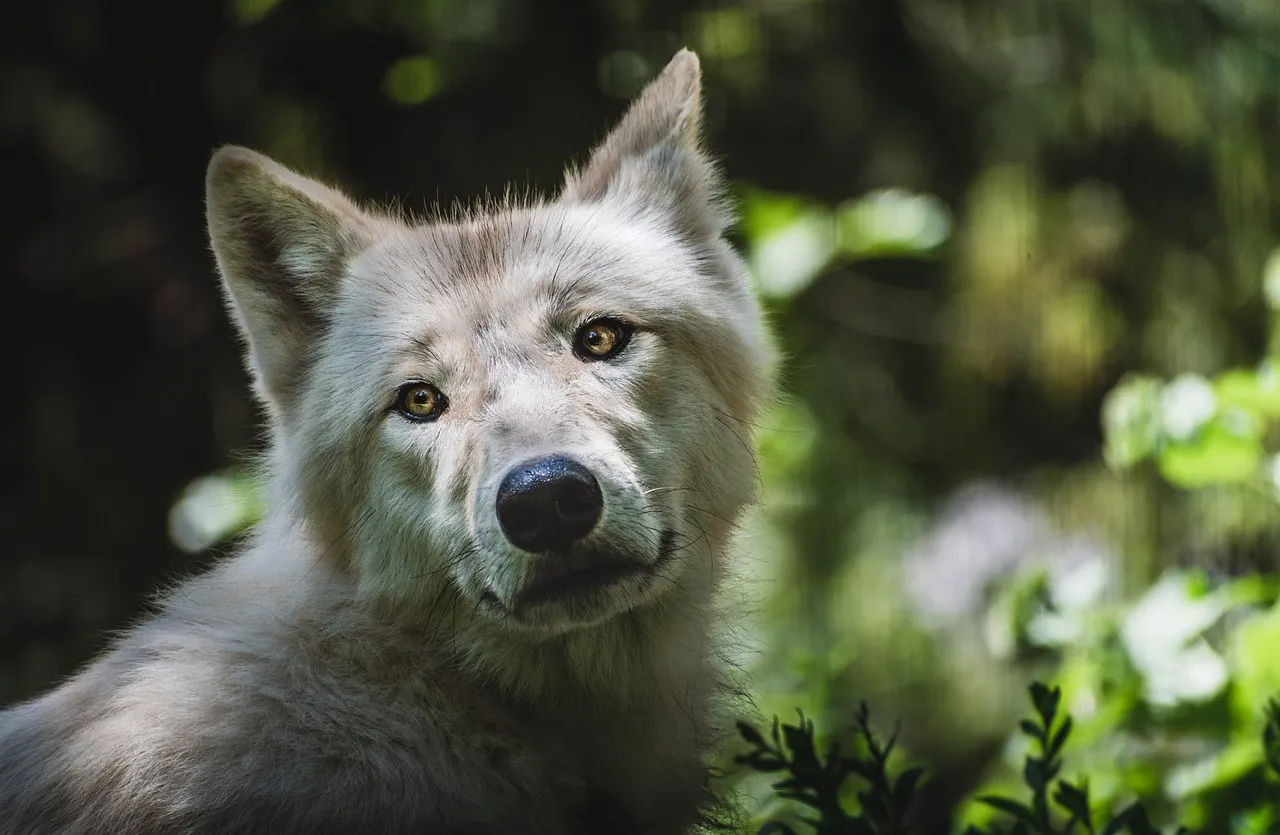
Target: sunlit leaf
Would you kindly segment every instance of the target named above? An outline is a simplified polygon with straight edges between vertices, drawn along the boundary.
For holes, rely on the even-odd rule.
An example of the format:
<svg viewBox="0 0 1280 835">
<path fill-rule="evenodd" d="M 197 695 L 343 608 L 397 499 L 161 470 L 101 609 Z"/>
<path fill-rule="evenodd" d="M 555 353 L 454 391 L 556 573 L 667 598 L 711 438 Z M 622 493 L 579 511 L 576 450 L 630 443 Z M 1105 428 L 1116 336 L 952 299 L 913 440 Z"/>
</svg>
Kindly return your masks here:
<svg viewBox="0 0 1280 835">
<path fill-rule="evenodd" d="M 1203 377 L 1193 374 L 1182 374 L 1165 386 L 1161 393 L 1160 400 L 1161 419 L 1164 431 L 1169 438 L 1175 441 L 1187 441 L 1215 415 L 1217 403 L 1212 385 Z"/>
<path fill-rule="evenodd" d="M 1217 397 L 1220 404 L 1270 416 L 1280 416 L 1280 376 L 1271 364 L 1267 363 L 1259 370 L 1237 369 L 1226 372 L 1218 377 L 1214 385 Z"/>
<path fill-rule="evenodd" d="M 1184 488 L 1191 488 L 1217 484 L 1242 483 L 1258 475 L 1263 455 L 1263 449 L 1259 438 L 1236 435 L 1216 423 L 1206 428 L 1195 441 L 1183 444 L 1170 444 L 1161 450 L 1158 461 L 1160 473 L 1171 483 Z"/>
<path fill-rule="evenodd" d="M 1141 375 L 1128 375 L 1109 393 L 1103 403 L 1102 417 L 1105 439 L 1104 456 L 1108 465 L 1115 468 L 1128 467 L 1144 459 L 1155 452 L 1160 438 L 1161 429 L 1160 398 L 1162 387 L 1160 379 Z"/>
<path fill-rule="evenodd" d="M 237 470 L 198 478 L 187 487 L 171 509 L 169 519 L 169 533 L 174 544 L 188 553 L 196 553 L 218 544 L 241 532 L 260 518 L 262 510 L 262 498 L 259 485 L 245 474 Z"/>
<path fill-rule="evenodd" d="M 951 216 L 939 199 L 931 195 L 917 195 L 898 188 L 874 192 L 840 207 L 836 213 L 837 245 L 840 252 L 853 257 L 867 257 L 889 255 L 919 255 L 931 252 L 950 238 Z"/>
</svg>

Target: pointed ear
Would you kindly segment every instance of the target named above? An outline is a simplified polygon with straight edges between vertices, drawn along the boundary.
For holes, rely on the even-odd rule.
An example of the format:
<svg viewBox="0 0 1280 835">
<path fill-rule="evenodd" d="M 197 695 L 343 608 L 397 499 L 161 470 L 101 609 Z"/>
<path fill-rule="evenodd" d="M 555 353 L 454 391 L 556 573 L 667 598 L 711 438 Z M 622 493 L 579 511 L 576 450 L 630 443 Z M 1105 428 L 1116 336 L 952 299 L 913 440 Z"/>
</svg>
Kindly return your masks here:
<svg viewBox="0 0 1280 835">
<path fill-rule="evenodd" d="M 225 146 L 214 155 L 207 170 L 206 189 L 209 235 L 230 307 L 248 346 L 247 363 L 261 397 L 275 416 L 290 403 L 305 371 L 311 347 L 328 322 L 328 314 L 349 260 L 373 241 L 375 220 L 341 194 L 294 172 L 251 150 Z"/>
<path fill-rule="evenodd" d="M 718 235 L 731 220 L 722 200 L 723 181 L 715 166 L 701 148 L 702 99 L 700 62 L 694 53 L 683 48 L 632 103 L 619 124 L 595 150 L 583 168 L 568 171 L 562 200 L 586 202 L 618 198 L 641 211 L 656 210 L 673 215 L 680 230 L 701 237 Z"/>
</svg>

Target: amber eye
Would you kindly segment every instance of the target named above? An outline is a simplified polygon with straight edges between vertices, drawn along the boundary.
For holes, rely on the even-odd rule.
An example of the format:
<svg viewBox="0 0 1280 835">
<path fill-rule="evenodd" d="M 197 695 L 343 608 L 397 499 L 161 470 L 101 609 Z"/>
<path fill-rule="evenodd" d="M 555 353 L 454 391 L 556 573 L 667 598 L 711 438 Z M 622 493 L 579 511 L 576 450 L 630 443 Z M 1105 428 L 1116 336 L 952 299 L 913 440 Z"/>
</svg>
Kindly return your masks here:
<svg viewBox="0 0 1280 835">
<path fill-rule="evenodd" d="M 412 420 L 425 422 L 437 419 L 447 408 L 448 400 L 436 387 L 426 383 L 416 382 L 405 384 L 398 391 L 395 408 L 401 415 Z"/>
<path fill-rule="evenodd" d="M 635 328 L 614 318 L 600 318 L 588 322 L 579 329 L 575 337 L 574 350 L 580 359 L 590 361 L 610 359 L 620 353 L 629 341 Z"/>
</svg>

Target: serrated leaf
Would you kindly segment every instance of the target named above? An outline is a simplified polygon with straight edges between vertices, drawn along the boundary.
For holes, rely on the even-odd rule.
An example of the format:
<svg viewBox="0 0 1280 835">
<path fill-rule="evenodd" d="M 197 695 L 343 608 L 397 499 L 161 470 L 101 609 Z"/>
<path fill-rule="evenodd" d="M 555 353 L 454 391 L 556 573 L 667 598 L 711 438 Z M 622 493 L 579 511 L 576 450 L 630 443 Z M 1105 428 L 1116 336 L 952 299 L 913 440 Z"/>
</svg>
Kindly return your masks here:
<svg viewBox="0 0 1280 835">
<path fill-rule="evenodd" d="M 1068 715 L 1064 719 L 1061 725 L 1054 735 L 1049 747 L 1049 756 L 1054 757 L 1061 751 L 1072 729 L 1073 725 L 1072 717 Z"/>
<path fill-rule="evenodd" d="M 737 724 L 738 730 L 743 739 L 752 744 L 758 747 L 765 747 L 766 744 L 763 735 L 753 726 L 740 720 Z"/>
<path fill-rule="evenodd" d="M 1267 704 L 1266 724 L 1263 739 L 1264 756 L 1270 769 L 1278 776 L 1280 776 L 1280 699 L 1272 699 Z"/>
<path fill-rule="evenodd" d="M 811 793 L 805 790 L 794 789 L 792 790 L 780 790 L 775 793 L 780 797 L 792 800 L 803 804 L 820 811 L 823 807 L 823 803 Z"/>
<path fill-rule="evenodd" d="M 923 767 L 917 766 L 908 769 L 898 776 L 892 791 L 892 800 L 894 808 L 899 812 L 904 812 L 909 809 L 914 799 L 918 785 L 925 772 Z"/>
<path fill-rule="evenodd" d="M 1039 793 L 1045 790 L 1047 781 L 1044 767 L 1042 762 L 1036 759 L 1029 757 L 1024 761 L 1023 775 L 1024 781 L 1034 792 Z"/>
<path fill-rule="evenodd" d="M 1053 797 L 1056 804 L 1070 814 L 1073 818 L 1082 822 L 1091 829 L 1091 814 L 1087 788 L 1081 789 L 1065 781 L 1060 783 Z"/>
<path fill-rule="evenodd" d="M 738 756 L 733 759 L 740 764 L 747 765 L 759 772 L 768 773 L 784 770 L 787 766 L 786 762 L 772 754 L 756 752 L 752 754 Z"/>
<path fill-rule="evenodd" d="M 786 745 L 792 756 L 792 770 L 798 775 L 815 776 L 821 771 L 813 745 L 813 737 L 802 728 L 787 725 L 783 727 L 783 733 Z"/>
<path fill-rule="evenodd" d="M 842 758 L 841 761 L 842 766 L 846 772 L 857 776 L 868 782 L 875 782 L 880 773 L 878 767 L 859 758 L 850 756 Z"/>
<path fill-rule="evenodd" d="M 1039 681 L 1035 681 L 1030 684 L 1028 688 L 1032 701 L 1037 713 L 1042 714 L 1044 713 L 1043 707 L 1047 702 L 1050 692 L 1048 687 Z"/>
<path fill-rule="evenodd" d="M 996 796 L 981 796 L 976 799 L 982 803 L 1009 815 L 1037 832 L 1045 832 L 1030 808 L 1016 801 L 1007 798 Z"/>
<path fill-rule="evenodd" d="M 1144 808 L 1140 802 L 1136 802 L 1127 807 L 1103 828 L 1099 835 L 1118 835 L 1127 826 L 1131 835 L 1161 835 L 1151 824 Z"/>
</svg>

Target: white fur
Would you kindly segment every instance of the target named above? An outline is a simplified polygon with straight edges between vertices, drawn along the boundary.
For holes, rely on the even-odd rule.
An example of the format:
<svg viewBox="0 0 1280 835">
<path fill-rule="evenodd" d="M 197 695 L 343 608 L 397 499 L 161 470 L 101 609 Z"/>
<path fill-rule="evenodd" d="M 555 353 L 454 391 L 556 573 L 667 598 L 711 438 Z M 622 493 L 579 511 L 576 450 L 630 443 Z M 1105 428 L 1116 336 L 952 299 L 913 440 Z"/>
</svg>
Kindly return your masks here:
<svg viewBox="0 0 1280 835">
<path fill-rule="evenodd" d="M 640 99 L 555 202 L 500 206 L 421 224 L 363 211 L 341 195 L 244 149 L 223 149 L 209 166 L 210 237 L 272 431 L 263 469 L 268 498 L 266 516 L 236 557 L 170 591 L 159 611 L 76 677 L 42 698 L 0 713 L 0 832 L 130 833 L 201 832 L 677 833 L 693 825 L 705 800 L 705 754 L 721 729 L 725 679 L 717 654 L 714 602 L 736 521 L 752 497 L 755 475 L 749 428 L 766 392 L 770 350 L 739 262 L 721 236 L 726 221 L 718 176 L 698 147 L 699 85 L 697 59 L 683 51 Z M 633 554 L 653 569 L 588 599 L 515 607 L 537 561 L 505 540 L 494 512 L 497 485 L 512 465 L 551 452 L 571 455 L 597 474 L 605 512 L 587 544 Z M 576 327 L 601 314 L 624 317 L 638 327 L 628 349 L 614 361 L 585 363 L 570 350 Z M 431 382 L 448 396 L 450 407 L 435 423 L 412 423 L 391 409 L 398 386 L 413 379 Z M 676 547 L 661 553 L 664 530 Z"/>
</svg>

